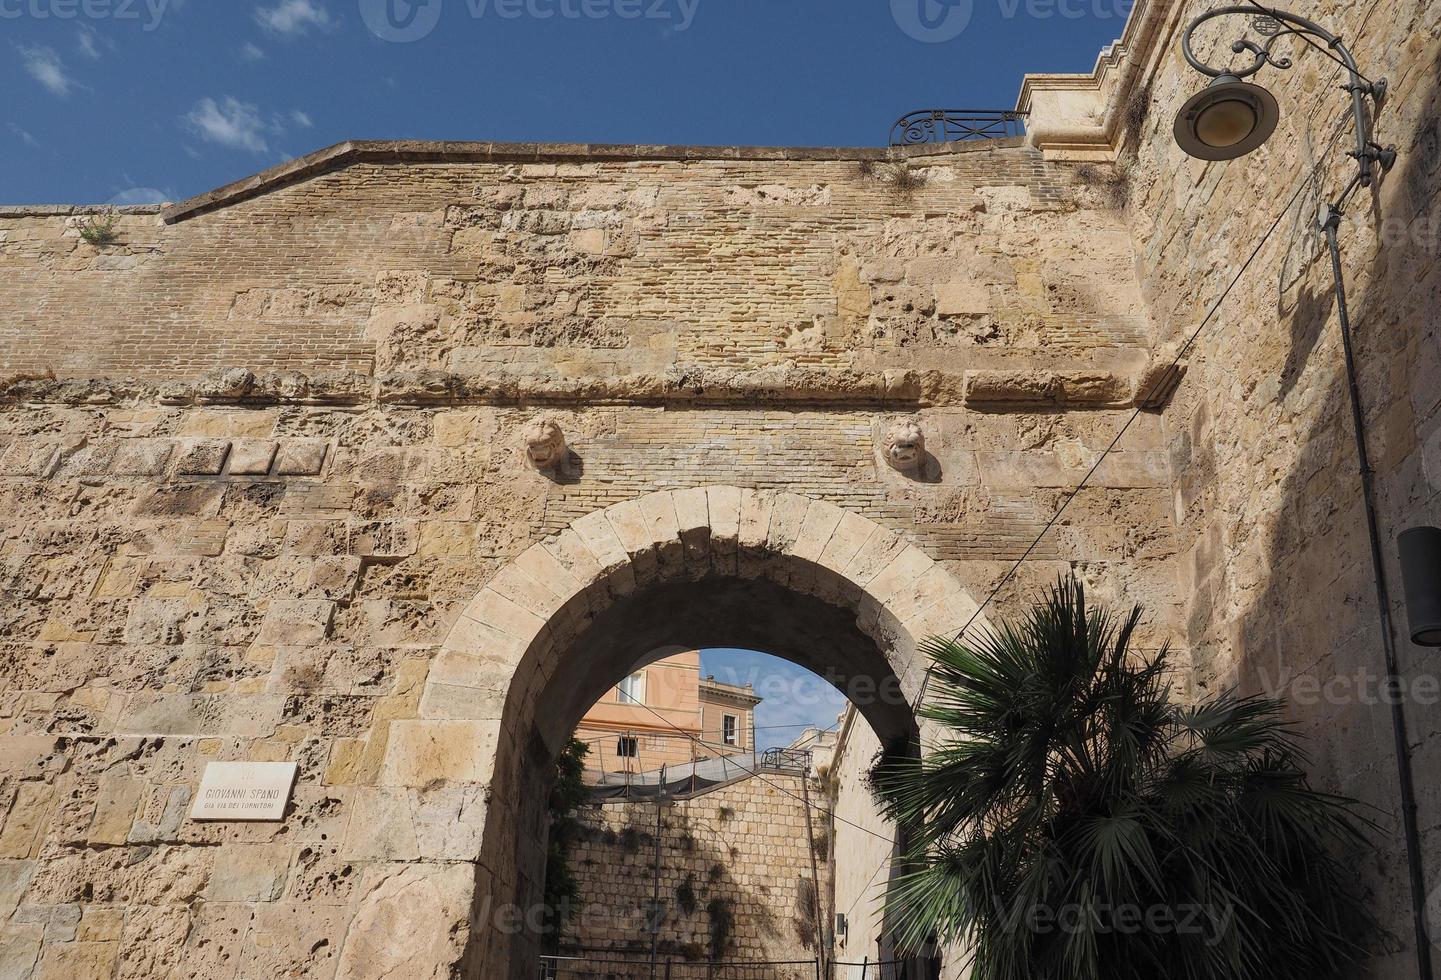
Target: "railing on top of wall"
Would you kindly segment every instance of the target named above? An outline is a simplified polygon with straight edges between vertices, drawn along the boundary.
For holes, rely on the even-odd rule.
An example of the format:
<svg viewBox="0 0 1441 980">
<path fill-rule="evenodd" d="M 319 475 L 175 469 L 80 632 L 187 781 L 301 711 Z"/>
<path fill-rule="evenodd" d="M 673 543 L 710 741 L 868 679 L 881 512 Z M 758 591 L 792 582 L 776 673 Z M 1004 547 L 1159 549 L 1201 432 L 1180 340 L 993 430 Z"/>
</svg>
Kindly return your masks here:
<svg viewBox="0 0 1441 980">
<path fill-rule="evenodd" d="M 1012 110 L 946 109 L 923 109 L 904 114 L 891 128 L 890 145 L 894 147 L 933 143 L 958 142 L 1023 136 L 1026 113 Z"/>
</svg>

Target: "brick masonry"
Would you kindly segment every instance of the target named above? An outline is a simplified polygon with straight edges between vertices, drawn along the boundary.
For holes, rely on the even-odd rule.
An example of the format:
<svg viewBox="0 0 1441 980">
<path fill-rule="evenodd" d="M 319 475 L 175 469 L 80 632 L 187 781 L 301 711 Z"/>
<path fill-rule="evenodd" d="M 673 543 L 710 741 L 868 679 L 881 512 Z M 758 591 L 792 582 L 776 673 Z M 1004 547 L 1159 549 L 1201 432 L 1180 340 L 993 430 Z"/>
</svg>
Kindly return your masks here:
<svg viewBox="0 0 1441 980">
<path fill-rule="evenodd" d="M 776 980 L 812 980 L 815 968 L 798 963 L 817 958 L 822 921 L 818 923 L 801 777 L 770 772 L 762 777 L 748 778 L 663 808 L 660 857 L 660 892 L 663 914 L 659 943 L 661 958 L 694 965 L 710 959 L 718 943 L 722 960 L 794 962 L 795 966 L 773 968 Z M 652 906 L 656 876 L 656 807 L 652 804 L 626 802 L 581 811 L 585 829 L 571 861 L 585 904 L 576 912 L 561 954 L 609 956 L 626 963 L 648 963 L 650 947 L 647 915 Z M 828 860 L 828 834 L 823 814 L 814 816 L 818 873 L 824 895 Z M 724 912 L 712 915 L 712 903 L 723 903 Z M 730 915 L 730 924 L 721 928 L 719 915 Z"/>
</svg>

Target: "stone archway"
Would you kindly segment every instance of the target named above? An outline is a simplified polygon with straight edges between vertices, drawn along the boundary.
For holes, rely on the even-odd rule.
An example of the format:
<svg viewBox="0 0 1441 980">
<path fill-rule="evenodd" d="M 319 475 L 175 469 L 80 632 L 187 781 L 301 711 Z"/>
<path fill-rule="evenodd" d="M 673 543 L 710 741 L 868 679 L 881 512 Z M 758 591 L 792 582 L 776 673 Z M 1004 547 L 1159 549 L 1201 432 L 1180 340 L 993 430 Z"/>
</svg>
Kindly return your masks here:
<svg viewBox="0 0 1441 980">
<path fill-rule="evenodd" d="M 977 606 L 954 578 L 905 537 L 831 503 L 782 492 L 712 486 L 652 493 L 589 514 L 522 554 L 496 574 L 459 616 L 426 679 L 417 719 L 391 722 L 380 785 L 447 794 L 443 843 L 407 870 L 393 895 L 379 896 L 360 913 L 341 962 L 364 956 L 372 976 L 385 972 L 383 944 L 366 940 L 365 919 L 390 931 L 396 918 L 420 930 L 404 954 L 410 976 L 528 977 L 535 950 L 524 912 L 538 900 L 544 867 L 546 779 L 553 757 L 589 705 L 650 650 L 665 644 L 756 647 L 789 659 L 836 682 L 882 738 L 916 732 L 912 705 L 923 677 L 917 641 L 967 621 Z M 417 944 L 436 957 L 433 973 L 418 972 Z"/>
</svg>

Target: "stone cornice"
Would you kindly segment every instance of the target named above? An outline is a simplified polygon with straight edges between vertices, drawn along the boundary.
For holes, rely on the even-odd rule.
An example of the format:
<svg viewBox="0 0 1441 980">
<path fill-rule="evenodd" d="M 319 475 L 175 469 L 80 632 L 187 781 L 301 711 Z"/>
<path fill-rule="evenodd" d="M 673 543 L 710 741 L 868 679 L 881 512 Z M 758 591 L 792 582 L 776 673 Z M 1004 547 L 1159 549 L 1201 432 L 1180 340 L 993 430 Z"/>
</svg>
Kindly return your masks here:
<svg viewBox="0 0 1441 980">
<path fill-rule="evenodd" d="M 1101 51 L 1092 72 L 1075 74 L 1045 73 L 1025 75 L 1016 108 L 1028 113 L 1027 141 L 1051 160 L 1114 160 L 1129 102 L 1147 66 L 1155 62 L 1159 47 L 1170 34 L 1169 27 L 1186 7 L 1182 0 L 1136 0 L 1120 39 Z"/>
<path fill-rule="evenodd" d="M 733 706 L 744 709 L 754 707 L 762 702 L 763 698 L 749 691 L 702 678 L 698 687 L 701 701 L 724 706 Z"/>
<path fill-rule="evenodd" d="M 97 378 L 60 379 L 25 375 L 0 380 L 0 406 L 53 404 L 80 407 L 146 402 L 177 407 L 219 405 L 298 405 L 370 407 L 381 406 L 520 405 L 752 406 L 840 406 L 903 409 L 956 406 L 991 412 L 1018 412 L 1033 409 L 1101 410 L 1134 407 L 1145 393 L 1143 408 L 1160 407 L 1151 365 L 1136 376 L 1084 370 L 857 371 L 836 369 L 786 369 L 739 371 L 699 368 L 591 379 L 494 377 L 425 372 L 373 376 L 352 372 L 304 374 L 297 372 L 255 374 L 242 368 L 218 372 L 191 381 Z"/>
</svg>

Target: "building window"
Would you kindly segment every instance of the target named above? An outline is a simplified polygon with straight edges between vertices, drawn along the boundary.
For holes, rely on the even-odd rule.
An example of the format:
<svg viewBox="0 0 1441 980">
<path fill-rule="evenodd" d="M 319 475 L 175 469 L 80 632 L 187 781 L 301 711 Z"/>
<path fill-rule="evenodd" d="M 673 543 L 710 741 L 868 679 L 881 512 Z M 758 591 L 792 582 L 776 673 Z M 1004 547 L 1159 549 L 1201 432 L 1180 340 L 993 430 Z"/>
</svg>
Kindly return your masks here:
<svg viewBox="0 0 1441 980">
<path fill-rule="evenodd" d="M 638 755 L 638 741 L 636 737 L 632 736 L 620 736 L 617 741 L 616 753 L 617 757 L 626 758 L 636 758 Z"/>
<path fill-rule="evenodd" d="M 739 719 L 735 715 L 725 714 L 722 720 L 722 737 L 724 744 L 732 746 L 738 745 L 738 723 Z"/>
<path fill-rule="evenodd" d="M 623 704 L 645 704 L 645 674 L 641 670 L 623 679 L 617 687 L 618 700 Z"/>
</svg>

